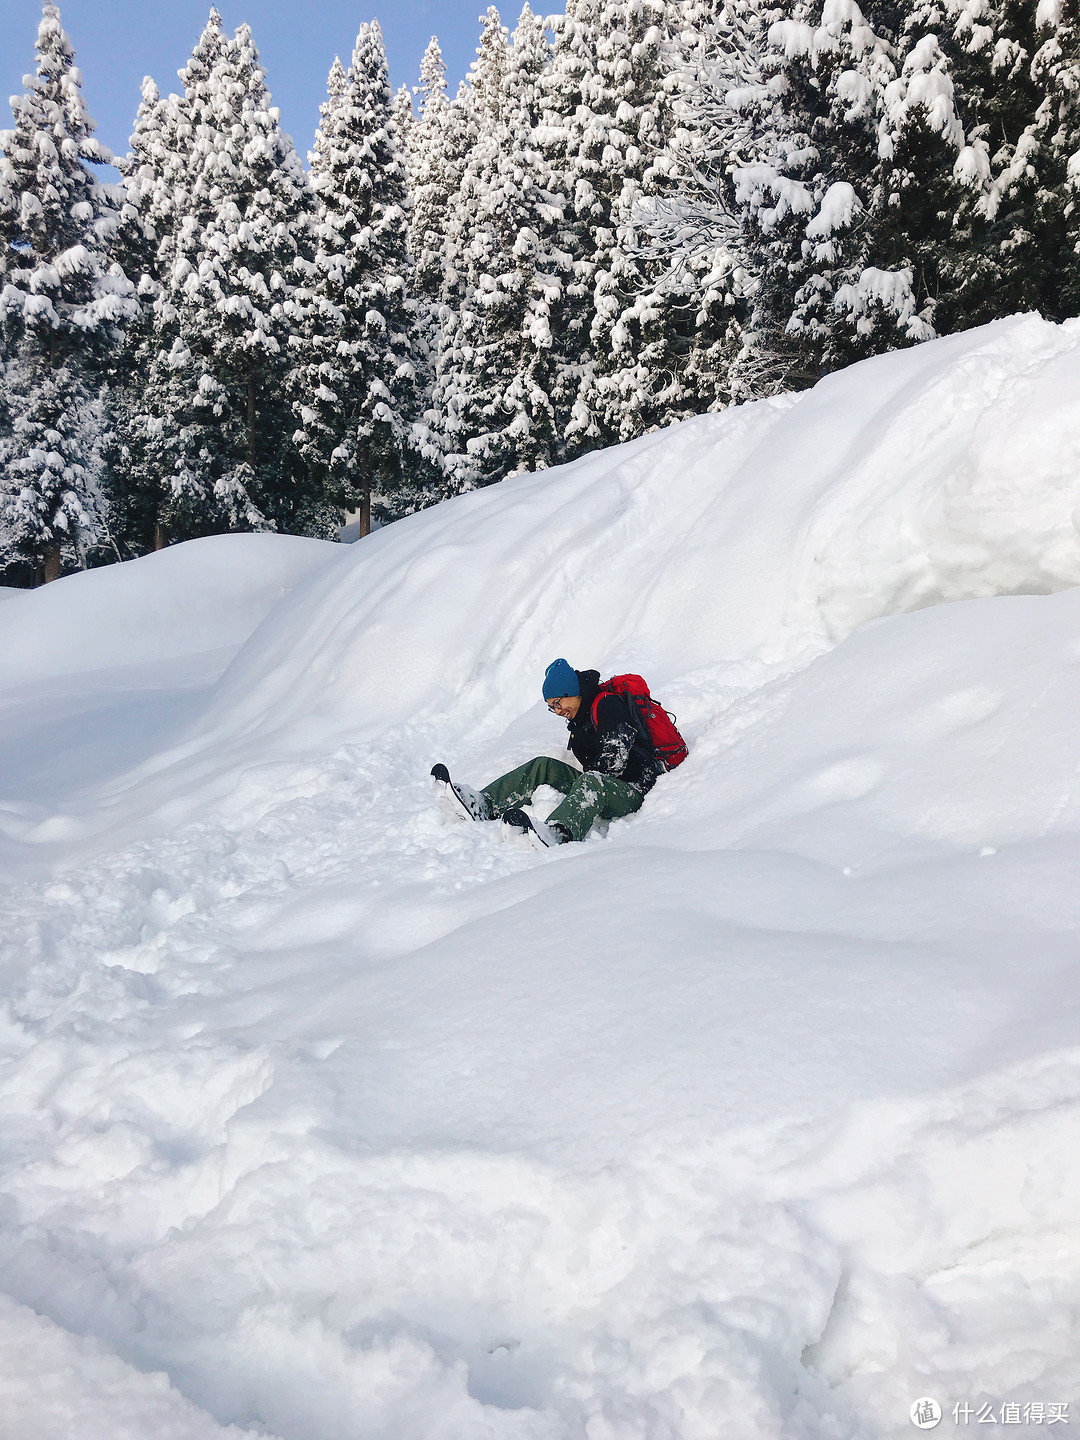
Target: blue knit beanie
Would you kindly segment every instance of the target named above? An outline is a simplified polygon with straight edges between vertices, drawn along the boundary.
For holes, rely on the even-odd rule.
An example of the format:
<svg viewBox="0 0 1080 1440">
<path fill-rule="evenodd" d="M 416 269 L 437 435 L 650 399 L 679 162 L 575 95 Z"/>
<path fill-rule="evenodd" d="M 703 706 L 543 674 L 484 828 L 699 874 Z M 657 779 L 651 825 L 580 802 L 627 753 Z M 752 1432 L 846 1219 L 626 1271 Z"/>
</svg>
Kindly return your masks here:
<svg viewBox="0 0 1080 1440">
<path fill-rule="evenodd" d="M 580 694 L 580 685 L 576 672 L 564 658 L 554 660 L 547 668 L 542 687 L 543 699 L 548 700 L 565 696 L 576 696 Z"/>
</svg>

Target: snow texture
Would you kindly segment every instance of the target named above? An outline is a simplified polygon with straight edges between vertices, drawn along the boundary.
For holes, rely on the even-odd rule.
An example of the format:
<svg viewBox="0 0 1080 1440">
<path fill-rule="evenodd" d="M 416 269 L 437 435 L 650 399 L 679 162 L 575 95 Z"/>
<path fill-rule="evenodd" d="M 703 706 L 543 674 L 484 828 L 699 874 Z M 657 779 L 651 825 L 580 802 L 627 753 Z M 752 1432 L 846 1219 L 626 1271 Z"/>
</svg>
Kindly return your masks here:
<svg viewBox="0 0 1080 1440">
<path fill-rule="evenodd" d="M 470 493 L 329 552 L 266 536 L 201 542 L 4 603 L 21 636 L 56 634 L 59 614 L 105 634 L 126 586 L 132 654 L 162 656 L 150 695 L 119 674 L 105 721 L 68 721 L 61 649 L 33 692 L 25 660 L 13 743 L 39 781 L 4 799 L 1 1315 L 0 1411 L 14 1436 L 115 1435 L 217 1437 L 233 1426 L 281 1440 L 864 1440 L 908 1435 L 916 1396 L 952 1404 L 1073 1403 L 1080 1392 L 1080 1182 L 1076 967 L 1080 833 L 1076 712 L 1080 696 L 1080 326 L 1027 316 L 862 363 L 803 393 L 700 418 L 549 472 Z M 691 742 L 690 756 L 629 820 L 541 856 L 497 826 L 453 822 L 435 805 L 427 770 L 435 759 L 476 783 L 563 742 L 538 693 L 545 663 L 563 653 L 580 666 L 643 672 Z M 190 635 L 177 588 L 206 582 L 208 545 L 234 550 L 212 624 Z M 219 678 L 192 679 L 192 651 L 234 643 L 265 614 Z M 122 765 L 113 738 L 126 724 L 137 742 Z"/>
</svg>

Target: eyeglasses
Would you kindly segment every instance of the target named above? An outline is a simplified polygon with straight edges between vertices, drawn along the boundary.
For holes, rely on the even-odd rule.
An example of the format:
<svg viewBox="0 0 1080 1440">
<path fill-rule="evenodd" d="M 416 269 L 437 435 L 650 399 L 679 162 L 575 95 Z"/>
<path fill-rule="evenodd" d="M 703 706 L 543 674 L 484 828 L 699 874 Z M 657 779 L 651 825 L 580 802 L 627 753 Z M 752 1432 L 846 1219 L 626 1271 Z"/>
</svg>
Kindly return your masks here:
<svg viewBox="0 0 1080 1440">
<path fill-rule="evenodd" d="M 547 708 L 553 713 L 559 714 L 564 701 L 569 697 L 564 696 L 555 698 L 547 701 Z"/>
</svg>

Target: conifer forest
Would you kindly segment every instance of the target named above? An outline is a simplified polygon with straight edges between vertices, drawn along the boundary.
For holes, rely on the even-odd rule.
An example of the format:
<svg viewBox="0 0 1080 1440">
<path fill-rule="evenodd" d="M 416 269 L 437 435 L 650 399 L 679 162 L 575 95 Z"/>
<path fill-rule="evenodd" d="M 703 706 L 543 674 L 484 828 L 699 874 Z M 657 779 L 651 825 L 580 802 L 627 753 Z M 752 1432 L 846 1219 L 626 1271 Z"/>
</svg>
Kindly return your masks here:
<svg viewBox="0 0 1080 1440">
<path fill-rule="evenodd" d="M 27 586 L 210 533 L 261 530 L 334 538 L 346 514 L 358 514 L 360 530 L 513 474 L 547 468 L 695 414 L 808 386 L 847 363 L 1031 309 L 1054 321 L 1080 314 L 1080 30 L 1073 0 L 571 0 L 564 15 L 540 17 L 526 5 L 512 30 L 489 8 L 470 75 L 451 96 L 437 40 L 430 41 L 416 87 L 392 92 L 379 22 L 362 24 L 349 61 L 334 60 L 306 165 L 280 120 L 250 27 L 228 34 L 213 9 L 172 94 L 146 79 L 126 156 L 114 157 L 97 142 L 58 7 L 45 3 L 32 75 L 0 140 L 0 584 Z M 109 184 L 96 167 L 115 163 L 122 180 Z"/>
</svg>

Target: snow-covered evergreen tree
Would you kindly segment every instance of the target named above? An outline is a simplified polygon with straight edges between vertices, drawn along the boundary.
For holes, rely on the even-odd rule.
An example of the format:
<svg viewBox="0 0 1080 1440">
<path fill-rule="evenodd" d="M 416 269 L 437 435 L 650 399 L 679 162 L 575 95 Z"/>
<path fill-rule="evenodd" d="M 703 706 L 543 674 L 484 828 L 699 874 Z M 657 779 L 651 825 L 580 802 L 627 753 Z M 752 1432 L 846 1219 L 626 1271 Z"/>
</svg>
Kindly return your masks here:
<svg viewBox="0 0 1080 1440">
<path fill-rule="evenodd" d="M 867 262 L 860 274 L 838 289 L 832 303 L 846 323 L 837 330 L 831 350 L 831 366 L 958 328 L 954 303 L 971 273 L 970 235 L 955 223 L 957 215 L 983 187 L 975 150 L 967 142 L 950 66 L 933 33 L 919 33 L 909 28 L 898 46 L 895 80 L 885 86 L 882 111 L 878 121 L 878 162 L 875 187 L 868 197 L 864 249 Z"/>
<path fill-rule="evenodd" d="M 906 15 L 868 0 L 865 9 L 836 0 L 760 12 L 747 0 L 728 0 L 710 29 L 703 78 L 688 126 L 705 163 L 691 169 L 699 203 L 675 204 L 666 218 L 669 242 L 682 222 L 682 249 L 694 259 L 728 243 L 734 279 L 751 316 L 728 377 L 733 398 L 812 381 L 824 371 L 870 354 L 972 324 L 992 270 L 985 243 L 991 167 L 984 134 L 972 119 L 950 55 L 956 40 L 947 34 L 945 49 L 931 25 L 941 28 L 942 14 L 929 3 Z M 759 38 L 748 46 L 737 42 L 736 30 L 744 18 Z M 988 306 L 978 319 L 1005 312 Z M 742 55 L 734 69 L 725 62 L 728 55 Z"/>
<path fill-rule="evenodd" d="M 274 528 L 313 534 L 331 534 L 338 518 L 321 478 L 302 465 L 292 442 L 292 426 L 282 398 L 293 362 L 288 342 L 295 325 L 293 290 L 296 264 L 310 238 L 310 198 L 305 173 L 270 98 L 249 26 L 241 26 L 231 40 L 224 35 L 219 14 L 214 11 L 182 76 L 186 92 L 179 102 L 177 149 L 188 175 L 178 202 L 175 229 L 159 253 L 161 291 L 155 304 L 157 344 L 145 397 L 149 462 L 157 468 L 164 497 L 160 519 L 170 538 L 231 529 Z"/>
<path fill-rule="evenodd" d="M 960 329 L 1016 310 L 1037 308 L 1054 317 L 1076 313 L 1076 258 L 1069 235 L 1074 209 L 1068 158 L 1077 151 L 1077 41 L 1075 5 L 1069 0 L 987 0 L 976 8 L 958 0 L 917 0 L 906 24 L 910 36 L 932 32 L 953 80 L 969 141 L 958 173 L 968 183 L 952 218 L 955 277 L 943 293 L 943 328 Z"/>
<path fill-rule="evenodd" d="M 411 206 L 407 241 L 411 267 L 410 288 L 417 305 L 416 332 L 418 363 L 417 387 L 432 443 L 428 451 L 430 463 L 440 465 L 439 438 L 441 418 L 434 408 L 435 369 L 445 310 L 458 297 L 446 263 L 446 232 L 452 200 L 459 185 L 464 161 L 464 145 L 460 117 L 447 98 L 446 70 L 437 38 L 432 36 L 420 64 L 419 117 L 410 122 L 403 146 Z"/>
<path fill-rule="evenodd" d="M 670 64 L 681 22 L 680 5 L 661 0 L 604 0 L 591 19 L 597 55 L 582 90 L 582 100 L 570 137 L 575 199 L 586 222 L 587 245 L 578 270 L 591 289 L 590 361 L 578 394 L 567 438 L 579 435 L 589 444 L 628 439 L 667 420 L 684 399 L 684 372 L 693 334 L 676 286 L 658 284 L 658 267 L 644 255 L 648 245 L 638 226 L 641 202 L 668 194 L 674 169 L 671 145 L 676 127 L 677 70 Z"/>
<path fill-rule="evenodd" d="M 136 555 L 166 543 L 162 519 L 169 479 L 163 474 L 156 443 L 159 428 L 151 385 L 157 355 L 170 348 L 175 337 L 175 314 L 161 305 L 162 277 L 170 273 L 175 247 L 177 216 L 183 212 L 190 175 L 190 136 L 177 95 L 162 96 L 152 78 L 145 77 L 129 153 L 118 162 L 124 177 L 125 204 L 119 238 L 119 253 L 125 269 L 137 285 L 141 306 L 139 318 L 128 328 L 113 376 L 114 432 L 106 452 L 105 481 L 116 537 L 126 554 Z"/>
<path fill-rule="evenodd" d="M 954 219 L 965 195 L 980 184 L 955 96 L 953 75 L 934 34 L 925 32 L 888 4 L 868 0 L 864 10 L 853 0 L 799 0 L 770 24 L 759 82 L 731 96 L 753 127 L 752 154 L 733 171 L 742 217 L 744 253 L 756 287 L 744 356 L 751 372 L 769 373 L 784 385 L 813 383 L 820 374 L 877 351 L 930 338 L 941 323 L 938 300 L 958 282 Z"/>
<path fill-rule="evenodd" d="M 1080 17 L 1075 0 L 1049 0 L 1038 7 L 1036 19 L 1039 47 L 1033 58 L 1031 72 L 1039 100 L 1035 115 L 1016 146 L 1019 153 L 1029 150 L 1031 135 L 1037 140 L 1044 159 L 1032 199 L 1031 229 L 1038 238 L 1042 262 L 1041 308 L 1048 317 L 1057 319 L 1080 315 Z"/>
<path fill-rule="evenodd" d="M 408 512 L 430 498 L 425 490 L 424 437 L 417 421 L 417 308 L 409 294 L 407 167 L 398 142 L 384 44 L 378 22 L 361 25 L 348 74 L 335 62 L 311 159 L 312 182 L 316 200 L 316 250 L 308 295 L 307 352 L 292 381 L 299 388 L 300 444 L 305 454 L 331 476 L 334 495 L 346 509 L 360 509 L 362 534 L 369 528 L 372 505 L 384 518 Z"/>
<path fill-rule="evenodd" d="M 760 352 L 752 355 L 745 341 L 746 322 L 758 287 L 735 185 L 735 173 L 770 148 L 769 107 L 762 67 L 770 15 L 757 0 L 721 0 L 714 8 L 686 0 L 672 21 L 673 39 L 667 54 L 674 126 L 667 140 L 666 183 L 638 200 L 637 218 L 649 238 L 646 250 L 654 268 L 653 289 L 665 304 L 671 328 L 685 340 L 685 356 L 676 372 L 680 394 L 666 401 L 671 418 L 767 393 L 782 386 L 783 378 Z"/>
<path fill-rule="evenodd" d="M 412 156 L 415 146 L 415 129 L 418 122 L 413 105 L 412 95 L 407 85 L 402 84 L 395 93 L 392 108 L 392 115 L 408 184 L 411 192 L 411 174 Z"/>
<path fill-rule="evenodd" d="M 768 46 L 761 63 L 761 83 L 736 97 L 761 139 L 734 176 L 749 263 L 758 281 L 749 339 L 757 363 L 779 370 L 784 385 L 812 383 L 830 364 L 830 345 L 836 318 L 833 306 L 837 290 L 856 281 L 866 268 L 866 218 L 877 179 L 878 151 L 877 123 L 885 87 L 895 79 L 893 36 L 876 33 L 853 0 L 796 0 L 768 29 Z"/>
<path fill-rule="evenodd" d="M 448 112 L 453 184 L 448 200 L 442 245 L 443 299 L 457 310 L 463 298 L 468 281 L 468 252 L 477 223 L 478 210 L 486 183 L 484 176 L 493 136 L 500 119 L 507 62 L 507 31 L 496 8 L 491 5 L 482 18 L 483 27 L 476 57 Z"/>
<path fill-rule="evenodd" d="M 453 184 L 447 195 L 440 242 L 440 285 L 434 332 L 434 410 L 438 417 L 441 442 L 447 454 L 443 464 L 456 489 L 466 484 L 449 457 L 455 448 L 464 443 L 465 435 L 455 401 L 461 391 L 458 373 L 471 349 L 474 317 L 471 304 L 480 212 L 491 176 L 493 147 L 502 101 L 502 84 L 506 68 L 507 32 L 496 9 L 491 6 L 481 18 L 483 29 L 473 64 L 447 111 L 446 123 Z"/>
<path fill-rule="evenodd" d="M 555 219 L 550 243 L 552 290 L 558 304 L 558 323 L 553 329 L 548 397 L 552 407 L 556 444 L 555 461 L 571 459 L 585 447 L 578 441 L 568 449 L 564 439 L 578 392 L 591 359 L 589 337 L 592 315 L 592 293 L 588 275 L 582 272 L 590 246 L 585 207 L 591 200 L 591 188 L 582 189 L 574 161 L 574 130 L 596 38 L 588 28 L 589 9 L 580 17 L 579 8 L 592 6 L 595 0 L 569 0 L 565 15 L 549 17 L 548 26 L 554 33 L 551 61 L 541 79 L 541 116 L 534 133 L 546 190 L 562 198 L 561 213 Z"/>
<path fill-rule="evenodd" d="M 152 277 L 157 268 L 157 254 L 162 232 L 173 228 L 170 222 L 175 210 L 175 182 L 179 179 L 174 166 L 166 184 L 165 177 L 170 161 L 176 154 L 175 132 L 176 128 L 175 96 L 162 97 L 152 77 L 146 76 L 142 82 L 141 95 L 128 155 L 117 159 L 123 178 L 124 207 L 120 241 L 130 274 Z"/>
<path fill-rule="evenodd" d="M 0 397 L 0 566 L 16 579 L 56 579 L 63 563 L 80 564 L 87 547 L 103 539 L 104 513 L 98 482 L 101 449 L 106 440 L 107 397 L 103 394 L 109 364 L 138 308 L 133 285 L 111 253 L 120 221 L 119 198 L 112 187 L 103 186 L 88 165 L 111 162 L 113 156 L 93 138 L 94 125 L 86 109 L 74 54 L 56 5 L 45 3 L 37 38 L 37 66 L 24 95 L 13 99 L 15 129 L 0 134 L 0 337 L 3 343 Z"/>
<path fill-rule="evenodd" d="M 339 56 L 335 58 L 327 78 L 327 97 L 320 107 L 320 119 L 308 157 L 310 181 L 315 205 L 312 254 L 298 256 L 298 284 L 293 297 L 292 367 L 289 376 L 289 396 L 299 424 L 293 436 L 305 465 L 329 475 L 343 456 L 336 453 L 347 426 L 340 402 L 344 357 L 337 354 L 337 343 L 347 318 L 330 291 L 331 278 L 345 243 L 340 236 L 350 202 L 345 193 L 335 194 L 335 186 L 347 180 L 340 173 L 350 159 L 342 112 L 348 107 L 349 78 Z M 344 477 L 336 476 L 330 487 L 341 509 L 351 509 Z"/>
<path fill-rule="evenodd" d="M 568 201 L 558 246 L 573 268 L 564 290 L 559 369 L 553 397 L 566 456 L 634 435 L 666 418 L 666 405 L 679 388 L 674 376 L 687 343 L 677 333 L 680 323 L 655 285 L 657 264 L 644 256 L 649 242 L 637 229 L 640 200 L 665 190 L 671 166 L 668 142 L 674 128 L 669 51 L 682 14 L 674 0 L 573 0 L 557 24 L 552 67 L 545 82 L 545 111 L 539 134 L 552 174 L 551 188 L 563 191 Z"/>
<path fill-rule="evenodd" d="M 412 205 L 408 243 L 413 265 L 413 285 L 415 292 L 436 307 L 446 298 L 448 287 L 445 258 L 445 241 L 450 206 L 460 184 L 465 151 L 459 114 L 453 110 L 447 96 L 446 71 L 437 38 L 432 36 L 422 59 L 420 70 L 420 114 L 411 136 L 412 146 L 409 158 L 409 176 Z"/>
<path fill-rule="evenodd" d="M 553 383 L 552 352 L 564 277 L 551 247 L 555 224 L 561 219 L 564 198 L 545 188 L 544 160 L 535 136 L 542 105 L 541 83 L 551 55 L 542 20 L 526 4 L 508 50 L 478 75 L 477 92 L 497 83 L 497 101 L 477 110 L 477 136 L 466 167 L 458 210 L 465 286 L 457 313 L 448 319 L 440 358 L 439 397 L 447 441 L 446 471 L 455 490 L 488 483 L 516 472 L 550 465 L 557 451 L 554 410 L 549 395 Z M 489 11 L 485 38 L 497 36 L 497 12 Z"/>
</svg>

